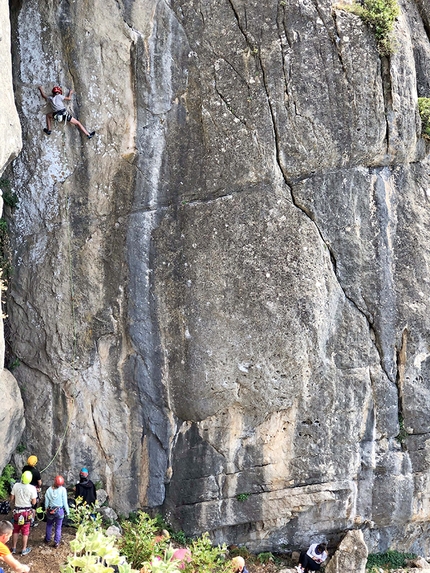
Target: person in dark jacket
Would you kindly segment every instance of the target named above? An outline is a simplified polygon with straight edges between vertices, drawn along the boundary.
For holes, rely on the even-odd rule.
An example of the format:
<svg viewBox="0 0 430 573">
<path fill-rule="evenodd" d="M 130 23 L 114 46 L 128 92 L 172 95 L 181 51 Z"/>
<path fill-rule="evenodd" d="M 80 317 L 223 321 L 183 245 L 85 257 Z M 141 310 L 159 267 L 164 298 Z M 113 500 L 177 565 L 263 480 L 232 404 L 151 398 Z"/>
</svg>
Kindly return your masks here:
<svg viewBox="0 0 430 573">
<path fill-rule="evenodd" d="M 82 468 L 80 472 L 80 481 L 76 485 L 74 489 L 75 493 L 75 499 L 80 497 L 88 504 L 94 504 L 97 498 L 95 486 L 93 482 L 88 477 L 89 473 L 87 468 Z"/>
<path fill-rule="evenodd" d="M 42 483 L 41 474 L 36 465 L 38 462 L 38 458 L 34 455 L 30 455 L 27 460 L 27 465 L 23 466 L 22 473 L 26 471 L 30 471 L 32 475 L 31 485 L 36 486 L 37 495 L 36 502 L 33 507 L 35 511 L 40 501 L 40 496 Z M 34 519 L 34 513 L 31 522 L 31 527 L 36 527 L 39 523 Z"/>
<path fill-rule="evenodd" d="M 27 465 L 23 466 L 22 473 L 29 470 L 32 474 L 32 478 L 31 485 L 35 486 L 39 493 L 42 485 L 41 475 L 39 471 L 36 466 L 38 459 L 35 455 L 28 456 Z"/>
</svg>

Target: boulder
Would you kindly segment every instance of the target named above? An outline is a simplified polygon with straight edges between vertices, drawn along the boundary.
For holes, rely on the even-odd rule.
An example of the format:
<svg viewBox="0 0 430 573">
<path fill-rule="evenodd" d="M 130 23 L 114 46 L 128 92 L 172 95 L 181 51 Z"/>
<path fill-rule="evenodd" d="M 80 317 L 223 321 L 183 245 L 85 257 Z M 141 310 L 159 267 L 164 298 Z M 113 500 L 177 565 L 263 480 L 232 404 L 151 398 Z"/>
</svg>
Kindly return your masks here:
<svg viewBox="0 0 430 573">
<path fill-rule="evenodd" d="M 368 553 L 367 547 L 364 541 L 363 535 L 361 530 L 348 531 L 337 549 L 325 568 L 326 573 L 343 573 L 346 571 L 352 571 L 355 573 L 365 573 Z"/>
</svg>

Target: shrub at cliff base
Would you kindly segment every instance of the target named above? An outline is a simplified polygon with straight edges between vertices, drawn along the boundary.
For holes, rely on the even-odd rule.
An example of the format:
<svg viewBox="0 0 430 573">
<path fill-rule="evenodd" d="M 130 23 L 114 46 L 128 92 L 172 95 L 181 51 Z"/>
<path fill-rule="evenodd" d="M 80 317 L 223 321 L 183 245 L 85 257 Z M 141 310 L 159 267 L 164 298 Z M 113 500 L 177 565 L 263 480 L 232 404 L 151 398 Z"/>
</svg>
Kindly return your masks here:
<svg viewBox="0 0 430 573">
<path fill-rule="evenodd" d="M 389 550 L 383 553 L 373 554 L 369 554 L 366 565 L 366 569 L 370 572 L 377 572 L 381 569 L 402 569 L 406 567 L 406 560 L 411 559 L 415 559 L 417 556 L 411 553 L 403 553 L 393 550 Z"/>
<path fill-rule="evenodd" d="M 418 104 L 422 125 L 422 133 L 426 138 L 430 138 L 430 98 L 418 98 Z"/>
<path fill-rule="evenodd" d="M 119 573 L 137 573 L 120 553 L 119 549 L 115 546 L 116 538 L 108 536 L 101 530 L 89 531 L 85 525 L 80 525 L 77 530 L 76 537 L 69 545 L 74 555 L 69 555 L 65 564 L 61 568 L 61 573 L 115 573 L 114 565 L 118 568 Z"/>
<path fill-rule="evenodd" d="M 119 573 L 132 573 L 140 571 L 142 573 L 232 573 L 231 560 L 226 560 L 227 550 L 226 546 L 213 546 L 207 533 L 190 542 L 187 549 L 178 549 L 173 546 L 168 532 L 164 530 L 160 536 L 160 519 L 151 517 L 143 511 L 136 512 L 132 518 L 121 522 L 122 535 L 120 539 L 107 535 L 103 530 L 101 517 L 96 508 L 80 503 L 71 511 L 71 520 L 77 527 L 76 538 L 69 544 L 73 554 L 68 556 L 66 563 L 61 569 L 61 573 L 113 573 L 117 566 Z M 176 559 L 174 554 L 182 556 Z"/>
</svg>

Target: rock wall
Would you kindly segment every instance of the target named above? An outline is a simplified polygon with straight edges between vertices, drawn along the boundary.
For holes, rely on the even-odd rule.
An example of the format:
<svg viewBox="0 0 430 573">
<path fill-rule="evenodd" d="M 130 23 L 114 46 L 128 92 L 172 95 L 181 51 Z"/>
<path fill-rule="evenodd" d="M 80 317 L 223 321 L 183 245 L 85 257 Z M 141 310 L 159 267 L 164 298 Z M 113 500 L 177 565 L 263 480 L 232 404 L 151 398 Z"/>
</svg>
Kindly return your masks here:
<svg viewBox="0 0 430 573">
<path fill-rule="evenodd" d="M 17 111 L 15 105 L 12 78 L 11 42 L 8 4 L 6 0 L 0 0 L 0 68 L 2 72 L 2 81 L 0 85 L 0 129 L 3 134 L 2 142 L 0 146 L 0 176 L 9 162 L 16 157 L 21 148 L 21 130 Z M 0 442 L 2 446 L 0 450 L 0 466 L 1 470 L 6 465 L 19 442 L 25 425 L 23 403 L 17 382 L 11 373 L 4 368 L 4 360 L 5 346 L 3 326 L 3 312 L 1 312 L 0 323 Z M 4 298 L 4 283 L 0 283 L 0 298 Z M 0 217 L 3 211 L 3 201 L 0 197 Z"/>
<path fill-rule="evenodd" d="M 24 148 L 9 174 L 21 202 L 11 221 L 15 270 L 8 306 L 14 353 L 21 362 L 17 372 L 27 410 L 26 444 L 46 465 L 57 455 L 45 476 L 60 471 L 72 482 L 83 463 L 102 481 L 120 513 L 139 507 L 162 508 L 169 521 L 193 535 L 209 529 L 216 541 L 245 543 L 253 550 L 292 548 L 360 526 L 371 551 L 391 547 L 426 552 L 430 494 L 429 441 L 429 282 L 428 149 L 422 137 L 416 97 L 430 95 L 429 13 L 425 1 L 403 0 L 396 27 L 397 51 L 389 58 L 379 57 L 372 32 L 357 17 L 328 0 L 104 0 L 44 2 L 10 0 L 14 37 L 14 82 L 24 133 Z M 56 125 L 51 136 L 46 136 L 38 84 L 48 91 L 57 83 L 75 90 L 70 110 L 97 135 L 89 142 L 72 126 Z"/>
</svg>

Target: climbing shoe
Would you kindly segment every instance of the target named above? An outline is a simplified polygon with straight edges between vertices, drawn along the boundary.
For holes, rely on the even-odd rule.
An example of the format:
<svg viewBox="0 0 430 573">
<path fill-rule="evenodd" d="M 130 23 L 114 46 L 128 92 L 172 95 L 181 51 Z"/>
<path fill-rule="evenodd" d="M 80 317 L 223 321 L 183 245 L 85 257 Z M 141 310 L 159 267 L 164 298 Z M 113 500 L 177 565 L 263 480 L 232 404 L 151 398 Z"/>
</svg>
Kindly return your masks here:
<svg viewBox="0 0 430 573">
<path fill-rule="evenodd" d="M 16 554 L 16 548 L 12 548 L 11 550 L 11 554 Z"/>
<path fill-rule="evenodd" d="M 87 135 L 88 139 L 90 139 L 94 136 L 96 132 L 95 131 L 91 131 L 93 132 L 90 132 L 88 136 Z"/>
<path fill-rule="evenodd" d="M 47 135 L 51 135 L 52 132 L 46 128 L 43 129 L 43 130 Z"/>
<path fill-rule="evenodd" d="M 21 554 L 23 556 L 27 555 L 28 554 L 31 552 L 32 548 L 28 547 L 22 551 Z"/>
</svg>

